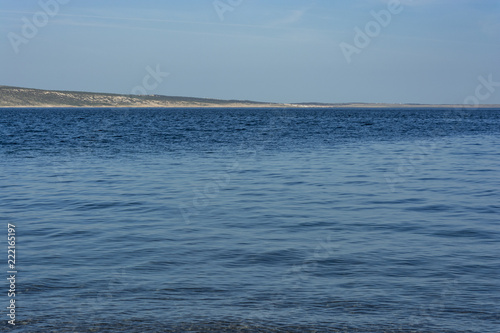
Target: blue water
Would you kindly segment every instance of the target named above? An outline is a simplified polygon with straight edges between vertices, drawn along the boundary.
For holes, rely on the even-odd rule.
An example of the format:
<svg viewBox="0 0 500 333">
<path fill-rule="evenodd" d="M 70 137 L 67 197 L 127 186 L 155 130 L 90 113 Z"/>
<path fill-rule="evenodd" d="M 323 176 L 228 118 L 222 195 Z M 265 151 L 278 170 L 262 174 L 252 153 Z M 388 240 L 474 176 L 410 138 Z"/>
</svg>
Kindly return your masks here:
<svg viewBox="0 0 500 333">
<path fill-rule="evenodd" d="M 3 310 L 1 331 L 28 332 L 500 332 L 500 110 L 420 109 L 287 109 L 1 109 L 0 116 L 0 218 L 3 228 L 0 245 L 5 253 L 3 267 L 7 276 L 7 222 L 16 225 L 16 327 L 12 328 Z M 4 310 L 9 302 L 6 283 L 1 297 Z"/>
</svg>

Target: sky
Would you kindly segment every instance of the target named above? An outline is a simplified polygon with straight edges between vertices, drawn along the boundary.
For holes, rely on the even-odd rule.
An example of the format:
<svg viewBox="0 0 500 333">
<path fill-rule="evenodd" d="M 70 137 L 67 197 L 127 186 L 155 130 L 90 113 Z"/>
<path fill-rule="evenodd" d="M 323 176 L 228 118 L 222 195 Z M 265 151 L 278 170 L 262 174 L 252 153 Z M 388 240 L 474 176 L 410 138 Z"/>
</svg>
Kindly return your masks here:
<svg viewBox="0 0 500 333">
<path fill-rule="evenodd" d="M 342 103 L 359 102 L 371 103 L 500 104 L 500 0 L 237 0 L 0 0 L 0 85 L 6 85 L 41 89 L 196 97 L 296 103 L 302 102 Z"/>
</svg>

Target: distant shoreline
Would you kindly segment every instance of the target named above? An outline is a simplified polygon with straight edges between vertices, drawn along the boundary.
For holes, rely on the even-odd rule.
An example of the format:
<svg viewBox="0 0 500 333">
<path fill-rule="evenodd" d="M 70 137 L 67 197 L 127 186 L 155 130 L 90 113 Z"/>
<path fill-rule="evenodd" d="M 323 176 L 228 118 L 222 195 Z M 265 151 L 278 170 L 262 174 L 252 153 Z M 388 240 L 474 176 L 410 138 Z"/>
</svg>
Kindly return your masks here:
<svg viewBox="0 0 500 333">
<path fill-rule="evenodd" d="M 419 105 L 415 106 L 411 105 L 391 105 L 381 106 L 366 104 L 368 105 L 345 105 L 339 106 L 335 105 L 321 106 L 292 106 L 288 105 L 278 106 L 247 106 L 243 105 L 233 106 L 188 106 L 108 106 L 110 105 L 102 106 L 65 106 L 61 105 L 51 106 L 40 105 L 36 106 L 30 105 L 4 106 L 0 106 L 0 110 L 7 109 L 461 109 L 461 108 L 469 110 L 486 109 L 500 109 L 500 105 L 481 105 L 477 106 L 461 105 Z"/>
<path fill-rule="evenodd" d="M 236 105 L 194 105 L 149 106 L 143 105 L 83 105 L 79 106 L 69 105 L 11 105 L 13 106 L 0 105 L 0 109 L 94 109 L 125 109 L 129 108 L 138 109 L 223 109 L 310 109 L 456 109 L 466 109 L 470 110 L 481 109 L 500 109 L 500 105 L 480 105 L 476 106 L 470 105 L 446 105 L 436 104 L 438 105 L 422 104 L 417 105 L 409 104 L 386 104 L 382 105 L 374 104 L 349 104 L 313 105 L 274 104 L 270 105 L 246 105 L 242 104 Z"/>
<path fill-rule="evenodd" d="M 472 105 L 450 104 L 402 104 L 380 103 L 274 103 L 234 100 L 223 100 L 199 98 L 153 95 L 125 95 L 101 93 L 45 90 L 4 86 L 0 86 L 0 109 L 13 108 L 111 108 L 231 108 L 254 108 L 258 109 L 267 108 L 295 109 L 308 108 L 335 109 L 357 108 L 374 109 L 386 109 L 403 108 L 407 109 L 446 108 L 485 109 L 498 109 L 500 105 Z"/>
</svg>

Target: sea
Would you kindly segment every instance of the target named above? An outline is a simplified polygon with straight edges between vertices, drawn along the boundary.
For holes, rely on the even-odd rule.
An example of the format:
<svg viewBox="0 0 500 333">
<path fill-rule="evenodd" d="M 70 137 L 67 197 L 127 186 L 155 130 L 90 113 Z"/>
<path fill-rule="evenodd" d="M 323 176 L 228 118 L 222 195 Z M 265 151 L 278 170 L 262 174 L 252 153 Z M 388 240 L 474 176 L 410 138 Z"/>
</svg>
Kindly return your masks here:
<svg viewBox="0 0 500 333">
<path fill-rule="evenodd" d="M 0 109 L 0 243 L 4 281 L 1 292 L 1 332 L 445 332 L 500 332 L 500 109 L 454 108 L 274 108 L 224 109 L 30 108 Z"/>
</svg>

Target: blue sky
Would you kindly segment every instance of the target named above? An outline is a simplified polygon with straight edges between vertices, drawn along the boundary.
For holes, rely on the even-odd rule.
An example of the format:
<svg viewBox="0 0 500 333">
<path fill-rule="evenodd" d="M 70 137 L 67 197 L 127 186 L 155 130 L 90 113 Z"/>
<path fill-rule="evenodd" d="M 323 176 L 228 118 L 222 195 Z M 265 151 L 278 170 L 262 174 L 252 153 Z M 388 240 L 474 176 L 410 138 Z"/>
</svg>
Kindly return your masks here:
<svg viewBox="0 0 500 333">
<path fill-rule="evenodd" d="M 462 103 L 470 96 L 475 96 L 481 78 L 500 83 L 500 0 L 401 0 L 399 7 L 389 7 L 395 0 L 215 0 L 113 0 L 0 0 L 0 84 L 46 89 L 131 93 L 136 86 L 144 87 L 144 79 L 152 69 L 168 74 L 146 85 L 147 94 L 253 100 L 275 102 L 333 102 Z M 500 85 L 480 88 L 480 104 L 500 104 Z M 369 44 L 355 43 L 356 27 L 369 38 Z M 382 24 L 375 20 L 373 12 L 391 14 Z M 357 50 L 347 56 L 341 45 L 350 45 Z M 33 24 L 37 31 L 27 29 L 26 24 Z M 44 9 L 39 3 L 53 4 Z M 392 14 L 389 8 L 397 8 Z"/>
</svg>

